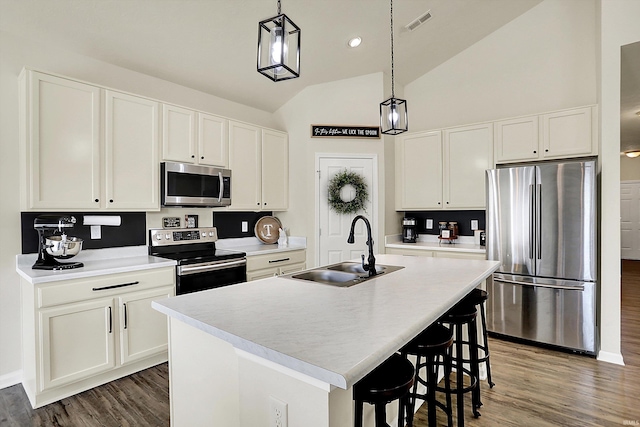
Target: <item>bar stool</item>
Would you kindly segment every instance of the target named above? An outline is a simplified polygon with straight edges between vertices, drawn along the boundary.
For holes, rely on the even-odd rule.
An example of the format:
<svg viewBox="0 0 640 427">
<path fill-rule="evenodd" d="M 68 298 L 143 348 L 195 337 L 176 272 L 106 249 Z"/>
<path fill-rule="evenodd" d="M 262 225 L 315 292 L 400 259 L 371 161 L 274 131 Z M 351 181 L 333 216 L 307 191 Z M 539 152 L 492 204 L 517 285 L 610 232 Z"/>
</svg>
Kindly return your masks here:
<svg viewBox="0 0 640 427">
<path fill-rule="evenodd" d="M 375 406 L 375 427 L 389 427 L 386 421 L 386 404 L 399 398 L 398 426 L 404 426 L 405 414 L 407 407 L 409 392 L 414 383 L 415 368 L 412 363 L 398 354 L 394 354 L 388 359 L 366 376 L 355 384 L 353 388 L 353 394 L 355 402 L 355 408 L 354 427 L 363 427 L 363 403 L 366 402 Z"/>
<path fill-rule="evenodd" d="M 464 427 L 464 393 L 472 392 L 472 411 L 475 418 L 481 415 L 478 410 L 481 405 L 480 399 L 478 353 L 477 352 L 477 328 L 476 323 L 477 311 L 474 305 L 461 301 L 452 308 L 441 318 L 441 322 L 448 325 L 455 330 L 454 342 L 451 349 L 455 348 L 455 356 L 453 356 L 452 364 L 456 371 L 456 381 L 455 388 L 451 389 L 451 393 L 457 396 L 456 403 L 457 423 L 459 427 Z M 466 345 L 470 356 L 468 359 L 464 358 L 463 349 Z M 463 380 L 465 374 L 469 376 L 469 385 L 465 387 Z M 463 328 L 466 328 L 468 339 L 463 340 Z M 470 364 L 468 369 L 464 367 L 465 362 Z M 439 387 L 437 390 L 446 392 L 447 390 Z"/>
<path fill-rule="evenodd" d="M 401 349 L 401 354 L 405 357 L 409 354 L 416 356 L 416 378 L 410 396 L 407 414 L 407 427 L 413 427 L 413 415 L 416 399 L 420 398 L 427 402 L 429 427 L 437 426 L 436 417 L 436 407 L 441 408 L 447 416 L 448 427 L 452 427 L 452 409 L 450 392 L 446 391 L 446 405 L 436 400 L 436 389 L 438 382 L 438 371 L 440 365 L 444 366 L 445 374 L 445 389 L 450 390 L 449 377 L 451 370 L 451 359 L 448 351 L 453 343 L 453 334 L 451 330 L 440 324 L 436 323 L 427 328 Z M 416 391 L 419 383 L 426 387 L 426 394 L 421 394 Z M 420 377 L 420 369 L 426 368 L 426 380 Z M 442 356 L 442 362 L 438 361 Z"/>
<path fill-rule="evenodd" d="M 488 293 L 482 289 L 474 288 L 467 296 L 463 298 L 463 301 L 480 307 L 483 342 L 482 344 L 478 343 L 477 348 L 483 352 L 483 356 L 478 358 L 478 363 L 480 364 L 485 363 L 487 374 L 487 381 L 491 389 L 495 384 L 492 380 L 491 371 L 489 345 L 488 342 L 488 335 L 486 323 L 485 304 L 488 298 Z"/>
</svg>

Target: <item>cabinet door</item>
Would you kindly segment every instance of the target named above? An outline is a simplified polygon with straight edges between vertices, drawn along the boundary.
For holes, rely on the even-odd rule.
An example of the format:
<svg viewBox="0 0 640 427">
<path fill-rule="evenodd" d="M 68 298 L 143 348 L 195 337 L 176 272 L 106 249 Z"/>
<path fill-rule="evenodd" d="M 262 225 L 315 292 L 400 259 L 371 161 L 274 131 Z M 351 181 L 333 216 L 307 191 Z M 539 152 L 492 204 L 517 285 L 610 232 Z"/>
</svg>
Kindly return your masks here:
<svg viewBox="0 0 640 427">
<path fill-rule="evenodd" d="M 445 130 L 444 156 L 445 182 L 444 189 L 446 209 L 484 209 L 486 204 L 485 189 L 485 170 L 493 168 L 493 124 L 482 124 Z"/>
<path fill-rule="evenodd" d="M 142 210 L 159 210 L 159 165 L 158 158 L 159 142 L 158 103 L 147 99 L 111 91 L 105 91 L 105 175 L 106 197 L 102 205 L 110 209 L 127 210 L 133 209 Z"/>
<path fill-rule="evenodd" d="M 402 136 L 396 142 L 396 210 L 442 208 L 442 131 L 436 131 Z"/>
<path fill-rule="evenodd" d="M 26 71 L 26 92 L 23 100 L 25 108 L 22 113 L 26 115 L 25 131 L 22 140 L 26 163 L 23 178 L 26 188 L 25 209 L 56 209 L 60 210 L 81 209 L 95 209 L 100 207 L 100 89 L 93 86 L 32 71 Z"/>
<path fill-rule="evenodd" d="M 594 153 L 593 147 L 592 122 L 592 107 L 588 107 L 577 109 L 563 111 L 542 115 L 541 131 L 544 150 L 543 157 L 550 158 L 563 157 L 577 155 L 586 155 Z"/>
<path fill-rule="evenodd" d="M 174 286 L 168 286 L 158 289 L 119 296 L 120 320 L 120 364 L 125 364 L 167 351 L 168 346 L 167 323 L 167 316 L 150 307 L 152 301 L 173 296 Z"/>
<path fill-rule="evenodd" d="M 306 268 L 306 263 L 296 263 L 298 264 L 293 264 L 285 266 L 280 267 L 278 275 L 284 275 L 294 273 L 305 270 Z"/>
<path fill-rule="evenodd" d="M 40 311 L 40 338 L 41 366 L 39 390 L 43 390 L 80 380 L 109 370 L 115 367 L 114 348 L 115 321 L 112 298 L 105 298 L 80 303 L 58 306 Z"/>
<path fill-rule="evenodd" d="M 289 168 L 288 153 L 288 137 L 286 133 L 272 131 L 270 130 L 262 130 L 262 190 L 261 194 L 262 210 L 269 210 L 280 211 L 288 209 Z"/>
<path fill-rule="evenodd" d="M 229 121 L 229 166 L 232 171 L 231 194 L 232 201 L 231 210 L 249 210 L 256 211 L 261 209 L 261 139 L 261 129 L 255 126 L 237 122 Z"/>
<path fill-rule="evenodd" d="M 275 267 L 269 269 L 259 270 L 252 272 L 247 272 L 247 282 L 251 281 L 278 276 L 279 270 L 279 269 Z"/>
<path fill-rule="evenodd" d="M 198 156 L 197 163 L 207 165 L 217 166 L 227 168 L 228 164 L 228 120 L 220 117 L 202 113 L 198 113 Z"/>
<path fill-rule="evenodd" d="M 196 148 L 195 129 L 196 123 L 195 118 L 196 114 L 195 111 L 167 104 L 163 104 L 163 122 L 162 127 L 163 131 L 162 135 L 163 147 L 162 156 L 163 160 L 194 163 L 196 160 Z"/>
<path fill-rule="evenodd" d="M 532 116 L 500 121 L 494 123 L 495 140 L 495 162 L 502 162 L 537 160 L 540 156 L 538 145 L 539 141 L 538 136 L 538 116 Z"/>
</svg>

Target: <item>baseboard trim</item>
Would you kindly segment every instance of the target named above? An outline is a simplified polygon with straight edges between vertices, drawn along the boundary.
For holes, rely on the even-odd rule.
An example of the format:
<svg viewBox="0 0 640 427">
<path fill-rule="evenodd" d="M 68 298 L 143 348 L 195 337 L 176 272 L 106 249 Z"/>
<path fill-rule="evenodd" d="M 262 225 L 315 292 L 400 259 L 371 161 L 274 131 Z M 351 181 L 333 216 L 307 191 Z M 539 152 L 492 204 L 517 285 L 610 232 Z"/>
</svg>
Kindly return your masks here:
<svg viewBox="0 0 640 427">
<path fill-rule="evenodd" d="M 601 361 L 619 365 L 624 366 L 626 366 L 625 365 L 622 354 L 620 353 L 614 353 L 600 350 L 598 354 L 597 359 L 599 361 Z"/>
<path fill-rule="evenodd" d="M 2 389 L 18 384 L 22 382 L 22 370 L 20 370 L 5 374 L 0 376 L 0 389 Z"/>
</svg>

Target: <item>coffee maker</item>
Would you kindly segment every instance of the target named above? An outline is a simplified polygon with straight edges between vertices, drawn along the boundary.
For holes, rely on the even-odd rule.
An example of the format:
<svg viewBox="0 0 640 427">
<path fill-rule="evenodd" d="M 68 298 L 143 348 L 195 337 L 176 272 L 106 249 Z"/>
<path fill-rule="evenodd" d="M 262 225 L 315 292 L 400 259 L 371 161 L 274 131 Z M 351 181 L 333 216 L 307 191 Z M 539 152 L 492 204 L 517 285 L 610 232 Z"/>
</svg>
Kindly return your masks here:
<svg viewBox="0 0 640 427">
<path fill-rule="evenodd" d="M 415 243 L 417 238 L 416 227 L 416 222 L 415 218 L 404 218 L 402 223 L 403 227 L 403 243 Z"/>
<path fill-rule="evenodd" d="M 78 254 L 82 250 L 83 240 L 75 237 L 67 236 L 66 229 L 72 228 L 76 222 L 75 217 L 71 216 L 45 215 L 41 215 L 34 220 L 34 228 L 38 232 L 39 244 L 39 250 L 38 257 L 32 268 L 42 270 L 59 270 L 83 267 L 83 263 L 79 262 L 60 262 L 56 259 L 68 259 Z"/>
</svg>

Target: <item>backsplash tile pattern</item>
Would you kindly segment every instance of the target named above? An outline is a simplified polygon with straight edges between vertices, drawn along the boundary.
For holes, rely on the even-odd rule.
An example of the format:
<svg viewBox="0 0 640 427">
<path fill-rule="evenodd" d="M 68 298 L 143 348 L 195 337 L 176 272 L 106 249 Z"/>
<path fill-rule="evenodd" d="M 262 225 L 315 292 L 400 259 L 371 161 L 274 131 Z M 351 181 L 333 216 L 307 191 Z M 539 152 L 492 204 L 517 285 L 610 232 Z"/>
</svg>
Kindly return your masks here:
<svg viewBox="0 0 640 427">
<path fill-rule="evenodd" d="M 83 226 L 83 215 L 100 216 L 100 213 L 88 212 L 21 212 L 22 254 L 35 253 L 39 251 L 38 234 L 33 226 L 35 218 L 41 215 L 55 215 L 66 216 L 71 215 L 75 217 L 77 221 L 73 228 L 66 231 L 68 235 L 83 239 L 83 249 L 99 249 L 117 247 L 147 245 L 146 213 L 142 212 L 110 212 L 101 215 L 110 216 L 117 215 L 121 217 L 121 226 L 101 226 L 101 239 L 91 239 L 90 226 Z"/>
<path fill-rule="evenodd" d="M 262 217 L 272 215 L 272 212 L 219 212 L 213 211 L 213 226 L 217 228 L 218 238 L 232 238 L 253 237 L 255 236 L 254 229 L 256 222 Z M 248 225 L 247 232 L 242 232 L 242 221 L 247 221 Z"/>
<path fill-rule="evenodd" d="M 471 220 L 478 220 L 478 230 L 485 230 L 486 222 L 485 210 L 471 210 L 465 211 L 441 210 L 439 211 L 410 211 L 404 212 L 404 217 L 416 219 L 417 233 L 422 234 L 439 235 L 438 223 L 441 221 L 457 221 L 458 225 L 458 234 L 461 236 L 473 236 L 474 232 L 471 229 Z M 426 219 L 433 219 L 433 229 L 426 229 Z"/>
</svg>

